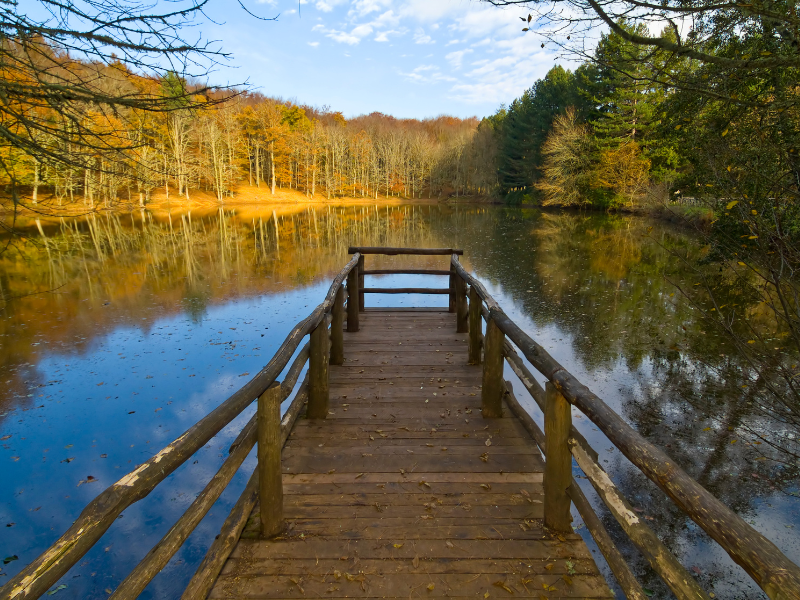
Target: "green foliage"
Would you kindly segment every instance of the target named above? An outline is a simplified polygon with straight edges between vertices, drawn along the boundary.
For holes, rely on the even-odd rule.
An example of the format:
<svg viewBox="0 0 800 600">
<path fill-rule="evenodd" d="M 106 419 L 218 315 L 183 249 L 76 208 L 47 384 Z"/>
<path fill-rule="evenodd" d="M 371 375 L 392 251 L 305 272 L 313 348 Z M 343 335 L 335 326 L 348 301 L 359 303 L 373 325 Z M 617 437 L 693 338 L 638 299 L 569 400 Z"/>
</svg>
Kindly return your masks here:
<svg viewBox="0 0 800 600">
<path fill-rule="evenodd" d="M 532 187 L 541 175 L 541 150 L 555 117 L 564 114 L 569 106 L 574 106 L 580 110 L 585 105 L 577 87 L 575 74 L 559 66 L 554 66 L 543 79 L 538 81 L 519 98 L 515 100 L 504 114 L 495 116 L 496 120 L 503 122 L 498 131 L 501 139 L 498 168 L 500 189 L 506 194 L 513 189 Z"/>
</svg>

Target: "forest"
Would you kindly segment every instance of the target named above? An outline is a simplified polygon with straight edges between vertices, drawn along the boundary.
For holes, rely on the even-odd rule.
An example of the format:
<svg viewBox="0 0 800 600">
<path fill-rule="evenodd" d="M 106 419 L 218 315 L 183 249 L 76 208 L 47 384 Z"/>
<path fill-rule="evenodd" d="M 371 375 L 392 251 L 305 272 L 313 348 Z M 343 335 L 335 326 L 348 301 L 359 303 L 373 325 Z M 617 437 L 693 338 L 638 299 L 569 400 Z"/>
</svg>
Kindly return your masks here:
<svg viewBox="0 0 800 600">
<path fill-rule="evenodd" d="M 143 95 L 160 103 L 159 111 L 147 106 L 116 107 L 112 110 L 86 101 L 67 114 L 34 96 L 0 107 L 4 124 L 17 139 L 0 144 L 4 183 L 35 205 L 48 198 L 52 208 L 79 202 L 89 208 L 147 204 L 155 192 L 162 192 L 166 198 L 191 200 L 193 190 L 211 191 L 220 203 L 235 196 L 236 187 L 242 183 L 269 189 L 274 196 L 277 187 L 301 191 L 310 198 L 369 197 L 430 197 L 444 194 L 491 193 L 494 178 L 479 168 L 490 159 L 482 154 L 486 149 L 474 143 L 478 121 L 444 116 L 422 120 L 399 119 L 376 112 L 346 120 L 340 112 L 307 106 L 239 89 L 201 89 L 171 71 L 159 78 L 139 76 L 120 63 L 108 65 L 78 62 L 42 43 L 36 49 L 54 65 L 69 62 L 66 78 L 77 70 L 90 73 L 95 87 L 113 89 L 115 94 Z M 36 73 L 22 72 L 17 77 L 27 76 L 33 86 Z"/>
</svg>

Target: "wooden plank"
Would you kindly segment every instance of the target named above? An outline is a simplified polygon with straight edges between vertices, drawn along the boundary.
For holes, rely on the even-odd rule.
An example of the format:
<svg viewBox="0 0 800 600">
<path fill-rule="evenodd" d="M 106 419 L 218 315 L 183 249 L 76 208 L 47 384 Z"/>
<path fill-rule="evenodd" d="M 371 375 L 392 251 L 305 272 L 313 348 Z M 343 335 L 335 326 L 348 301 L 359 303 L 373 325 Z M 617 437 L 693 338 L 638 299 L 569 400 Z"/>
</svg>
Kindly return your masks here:
<svg viewBox="0 0 800 600">
<path fill-rule="evenodd" d="M 479 474 L 469 473 L 415 472 L 407 472 L 402 474 L 398 471 L 389 472 L 367 472 L 357 480 L 364 483 L 391 483 L 424 482 L 432 485 L 438 483 L 471 483 L 484 484 L 507 483 L 543 483 L 543 476 L 542 472 L 532 473 L 483 473 Z M 356 481 L 354 473 L 338 473 L 315 473 L 283 474 L 284 486 L 299 483 L 351 483 Z"/>
<path fill-rule="evenodd" d="M 376 269 L 372 270 L 365 270 L 364 275 L 376 275 L 399 274 L 437 275 L 442 275 L 447 276 L 450 272 L 447 270 L 421 269 Z"/>
<path fill-rule="evenodd" d="M 359 253 L 363 255 L 370 254 L 397 255 L 453 255 L 451 254 L 463 255 L 463 250 L 448 248 L 414 248 L 392 247 L 368 247 L 352 246 L 347 249 L 349 254 Z"/>
<path fill-rule="evenodd" d="M 364 288 L 360 291 L 363 293 L 380 294 L 427 294 L 440 295 L 449 294 L 450 290 L 446 288 L 385 288 L 371 287 L 369 288 Z"/>
<path fill-rule="evenodd" d="M 278 575 L 301 575 L 314 573 L 318 576 L 332 575 L 335 570 L 348 571 L 351 565 L 338 557 L 318 559 L 274 558 L 272 564 L 266 565 L 266 559 L 234 559 L 222 574 L 224 575 L 234 572 L 242 576 L 258 575 L 268 569 Z M 500 561 L 489 558 L 479 559 L 460 557 L 442 561 L 440 557 L 418 556 L 417 567 L 414 566 L 413 558 L 399 560 L 393 565 L 395 573 L 466 574 L 484 573 L 507 574 L 510 566 L 509 561 Z M 591 573 L 591 561 L 576 559 L 570 561 L 571 566 L 567 565 L 567 559 L 544 559 L 515 560 L 513 566 L 517 572 L 527 577 L 535 574 L 560 576 L 572 572 L 578 576 Z M 381 559 L 359 558 L 355 571 L 376 572 L 383 567 Z"/>
<path fill-rule="evenodd" d="M 533 506 L 538 499 L 538 504 L 542 504 L 543 488 L 538 488 L 538 492 L 533 493 L 526 491 L 526 495 L 521 494 L 521 486 L 515 489 L 513 493 L 498 493 L 494 490 L 483 493 L 461 493 L 435 494 L 429 491 L 414 493 L 403 492 L 377 493 L 374 486 L 369 488 L 369 493 L 346 493 L 288 494 L 284 496 L 284 505 L 287 510 L 297 507 L 361 506 L 372 507 L 377 503 L 385 504 L 389 495 L 393 506 L 411 506 L 427 508 L 426 504 L 435 504 L 439 508 L 468 505 L 469 506 Z M 526 483 L 529 488 L 535 488 Z"/>
<path fill-rule="evenodd" d="M 582 539 L 570 531 L 556 537 L 544 530 L 543 458 L 522 423 L 505 410 L 488 420 L 481 413 L 482 368 L 467 365 L 468 335 L 455 333 L 455 316 L 442 311 L 421 313 L 369 310 L 360 314 L 360 333 L 344 333 L 344 365 L 330 367 L 328 416 L 324 421 L 300 420 L 284 447 L 282 461 L 285 533 L 270 542 L 259 540 L 259 507 L 255 507 L 236 548 L 210 597 L 268 598 L 289 597 L 384 597 L 512 595 L 494 582 L 513 586 L 514 595 L 540 597 L 612 597 Z"/>
<path fill-rule="evenodd" d="M 346 542 L 316 538 L 302 539 L 292 538 L 283 540 L 279 543 L 264 544 L 253 540 L 243 540 L 231 556 L 237 558 L 245 554 L 254 560 L 264 560 L 280 558 L 311 559 L 345 559 L 344 563 L 360 556 L 381 559 L 411 560 L 415 556 L 422 558 L 458 559 L 468 558 L 477 559 L 512 560 L 522 557 L 526 560 L 549 560 L 556 564 L 562 559 L 591 560 L 591 553 L 577 534 L 565 534 L 564 542 L 554 537 L 546 536 L 535 544 L 519 540 L 465 540 L 450 544 L 438 539 L 413 540 L 397 549 L 391 539 L 377 544 L 357 540 Z"/>
<path fill-rule="evenodd" d="M 229 598 L 234 588 L 236 597 L 247 598 L 293 598 L 326 597 L 367 598 L 382 597 L 409 597 L 438 589 L 437 595 L 445 595 L 449 597 L 478 597 L 487 592 L 508 594 L 494 584 L 499 578 L 494 574 L 441 574 L 433 576 L 427 574 L 403 573 L 384 575 L 360 573 L 352 574 L 352 582 L 344 576 L 337 582 L 332 572 L 327 579 L 321 580 L 310 577 L 301 583 L 293 576 L 258 576 L 242 578 L 233 577 L 228 584 L 228 577 L 222 577 L 219 589 L 215 588 L 209 598 Z M 523 586 L 521 576 L 514 574 L 499 579 L 507 588 L 516 590 L 516 595 L 539 595 L 544 586 L 548 586 L 549 593 L 545 598 L 577 597 L 582 598 L 614 598 L 601 576 L 576 576 L 570 579 L 572 583 L 569 587 L 558 574 L 532 575 Z"/>
</svg>

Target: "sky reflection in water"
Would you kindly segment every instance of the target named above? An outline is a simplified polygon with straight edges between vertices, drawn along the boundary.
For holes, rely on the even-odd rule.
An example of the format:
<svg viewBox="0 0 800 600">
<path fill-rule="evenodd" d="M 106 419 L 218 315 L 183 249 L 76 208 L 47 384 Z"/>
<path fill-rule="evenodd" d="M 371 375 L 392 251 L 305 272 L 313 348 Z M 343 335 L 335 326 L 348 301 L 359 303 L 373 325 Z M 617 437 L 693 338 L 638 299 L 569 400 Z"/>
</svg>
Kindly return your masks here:
<svg viewBox="0 0 800 600">
<path fill-rule="evenodd" d="M 768 428 L 748 407 L 739 376 L 741 368 L 723 338 L 688 305 L 677 300 L 670 281 L 691 284 L 693 274 L 667 250 L 676 248 L 694 259 L 702 250 L 690 236 L 656 224 L 651 237 L 642 237 L 649 223 L 637 218 L 478 207 L 362 206 L 275 210 L 244 207 L 214 211 L 136 213 L 41 223 L 47 242 L 30 222 L 30 237 L 0 255 L 0 283 L 5 300 L 0 325 L 0 380 L 5 383 L 0 400 L 0 460 L 4 474 L 0 490 L 0 554 L 19 557 L 2 568 L 0 581 L 17 572 L 62 534 L 93 496 L 167 445 L 249 379 L 267 362 L 291 328 L 322 300 L 332 277 L 346 261 L 348 244 L 464 248 L 463 262 L 484 281 L 512 318 L 625 418 L 797 561 L 800 557 L 793 527 L 798 524 L 795 473 L 765 459 L 741 427 Z M 128 509 L 90 553 L 62 581 L 61 597 L 105 598 L 185 510 L 225 458 L 229 444 L 252 413 L 252 406 L 142 501 Z M 731 561 L 616 452 L 588 421 L 575 415 L 575 423 L 600 453 L 603 463 L 634 505 L 707 588 L 721 597 L 759 597 L 760 592 Z M 176 597 L 190 577 L 255 466 L 252 453 L 227 490 L 182 549 L 141 597 Z M 369 257 L 367 268 L 408 267 L 446 268 L 447 257 Z M 443 306 L 446 296 L 367 296 L 368 305 Z M 446 277 L 385 276 L 375 285 L 446 287 Z M 658 598 L 668 594 L 633 548 L 614 535 Z M 519 385 L 515 395 L 536 414 L 535 405 Z M 603 512 L 605 524 L 617 535 L 611 519 Z M 595 498 L 585 480 L 580 480 L 590 498 Z"/>
</svg>

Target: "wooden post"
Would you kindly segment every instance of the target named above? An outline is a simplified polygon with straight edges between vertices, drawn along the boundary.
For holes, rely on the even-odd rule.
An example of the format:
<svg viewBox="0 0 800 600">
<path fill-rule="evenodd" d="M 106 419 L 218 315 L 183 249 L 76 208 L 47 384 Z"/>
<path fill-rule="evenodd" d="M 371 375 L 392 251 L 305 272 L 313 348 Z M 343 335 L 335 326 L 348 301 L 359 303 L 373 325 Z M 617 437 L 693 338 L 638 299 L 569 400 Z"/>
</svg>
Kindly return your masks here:
<svg viewBox="0 0 800 600">
<path fill-rule="evenodd" d="M 347 285 L 348 298 L 347 305 L 347 332 L 358 332 L 359 330 L 359 286 L 359 268 L 357 264 L 348 274 Z"/>
<path fill-rule="evenodd" d="M 450 268 L 449 283 L 449 304 L 448 311 L 452 313 L 456 311 L 455 280 L 458 276 L 454 266 L 451 262 Z"/>
<path fill-rule="evenodd" d="M 469 321 L 468 325 L 469 329 L 468 365 L 479 365 L 481 361 L 481 334 L 482 330 L 481 323 L 481 315 L 482 301 L 477 291 L 474 286 L 470 286 L 469 295 Z"/>
<path fill-rule="evenodd" d="M 504 363 L 503 358 L 503 348 L 506 337 L 491 318 L 488 323 L 485 337 L 484 360 L 482 383 L 482 417 L 487 418 L 500 418 L 502 414 L 502 399 L 504 391 L 503 376 Z"/>
<path fill-rule="evenodd" d="M 261 531 L 262 537 L 273 537 L 283 531 L 283 497 L 281 467 L 281 449 L 282 445 L 280 409 L 281 383 L 275 382 L 258 398 L 257 413 L 258 440 L 257 445 Z"/>
<path fill-rule="evenodd" d="M 455 280 L 456 313 L 457 333 L 465 333 L 469 331 L 466 282 L 462 279 L 460 275 L 456 275 Z"/>
<path fill-rule="evenodd" d="M 571 524 L 570 501 L 567 490 L 572 482 L 572 457 L 568 443 L 571 426 L 571 405 L 551 382 L 546 382 L 544 426 L 546 446 L 546 458 L 544 478 L 544 523 L 546 527 L 559 532 L 572 532 Z"/>
<path fill-rule="evenodd" d="M 365 306 L 364 291 L 363 293 L 364 285 L 364 263 L 365 261 L 363 253 L 359 258 L 358 265 L 358 308 L 359 312 L 364 312 Z"/>
<path fill-rule="evenodd" d="M 306 416 L 310 419 L 325 419 L 328 413 L 329 395 L 328 369 L 329 363 L 329 339 L 327 327 L 327 319 L 323 318 L 321 322 L 311 334 L 310 339 L 309 380 L 309 397 Z"/>
<path fill-rule="evenodd" d="M 340 286 L 336 294 L 332 310 L 331 337 L 330 364 L 337 365 L 342 365 L 344 361 L 343 344 L 344 301 L 344 288 Z"/>
</svg>

